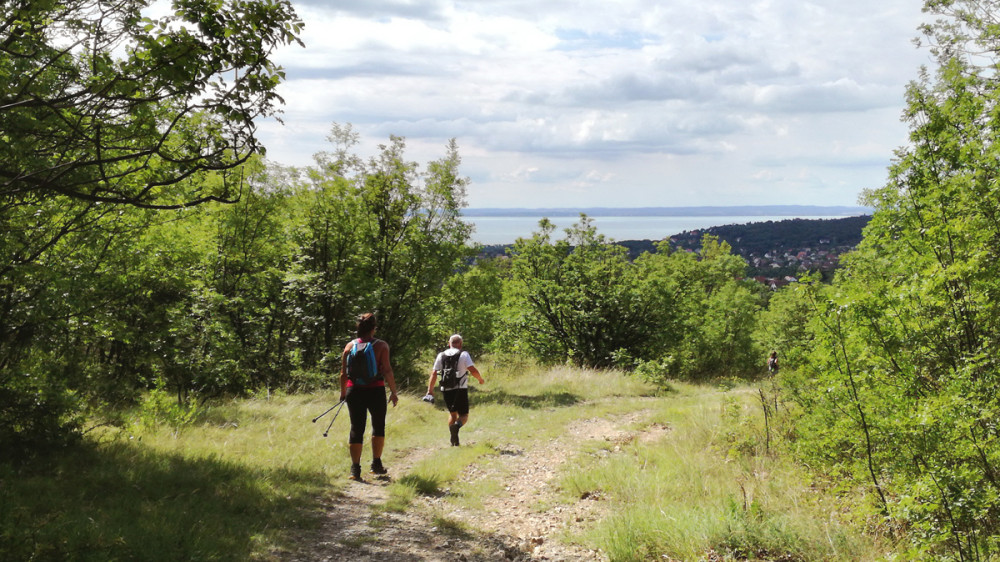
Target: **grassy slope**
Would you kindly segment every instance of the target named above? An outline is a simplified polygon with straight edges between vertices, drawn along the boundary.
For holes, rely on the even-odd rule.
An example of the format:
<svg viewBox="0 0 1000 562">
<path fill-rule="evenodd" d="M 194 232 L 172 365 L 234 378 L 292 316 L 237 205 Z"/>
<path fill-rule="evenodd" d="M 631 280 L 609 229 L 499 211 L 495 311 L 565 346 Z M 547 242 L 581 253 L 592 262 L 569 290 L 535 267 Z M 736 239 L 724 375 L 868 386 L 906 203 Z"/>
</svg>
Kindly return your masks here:
<svg viewBox="0 0 1000 562">
<path fill-rule="evenodd" d="M 573 420 L 643 411 L 633 430 L 662 425 L 671 429 L 657 441 L 636 440 L 614 452 L 597 443 L 583 449 L 570 465 L 584 468 L 565 473 L 559 484 L 567 502 L 593 491 L 608 499 L 611 515 L 587 529 L 576 539 L 606 552 L 614 560 L 639 560 L 663 557 L 695 561 L 713 553 L 742 559 L 837 560 L 883 559 L 890 551 L 885 544 L 842 523 L 844 505 L 806 485 L 801 474 L 780 456 L 764 454 L 760 405 L 753 390 L 677 385 L 674 392 L 662 393 L 625 375 L 560 368 L 545 370 L 522 364 L 494 365 L 485 360 L 479 364 L 489 383 L 473 392 L 473 421 L 464 432 L 477 446 L 446 449 L 396 480 L 387 509 L 410 509 L 413 496 L 446 486 L 472 463 L 501 463 L 496 443 L 518 443 L 526 448 L 552 440 Z M 85 447 L 44 462 L 15 469 L 0 462 L 0 559 L 116 560 L 268 559 L 288 546 L 298 532 L 318 524 L 322 498 L 344 487 L 348 467 L 346 411 L 337 420 L 328 439 L 321 437 L 329 417 L 309 423 L 336 400 L 330 393 L 244 400 L 203 408 L 185 425 L 151 424 L 153 413 L 137 414 L 132 428 L 92 433 Z M 386 462 L 390 468 L 399 454 L 446 439 L 441 406 L 429 407 L 414 396 L 404 396 L 388 420 Z M 502 490 L 499 481 L 482 485 L 455 499 L 475 507 L 483 495 Z"/>
</svg>

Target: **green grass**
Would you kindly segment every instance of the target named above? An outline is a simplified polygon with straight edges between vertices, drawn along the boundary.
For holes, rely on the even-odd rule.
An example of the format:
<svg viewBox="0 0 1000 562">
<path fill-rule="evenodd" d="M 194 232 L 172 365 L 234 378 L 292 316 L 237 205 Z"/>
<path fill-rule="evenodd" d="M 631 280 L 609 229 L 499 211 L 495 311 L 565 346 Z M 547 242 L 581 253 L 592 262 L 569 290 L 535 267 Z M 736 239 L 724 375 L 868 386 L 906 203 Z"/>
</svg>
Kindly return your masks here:
<svg viewBox="0 0 1000 562">
<path fill-rule="evenodd" d="M 346 445 L 321 439 L 322 430 L 309 423 L 310 415 L 324 404 L 315 397 L 288 397 L 267 401 L 242 401 L 207 410 L 205 419 L 177 430 L 169 427 L 142 429 L 139 423 L 130 431 L 93 432 L 84 446 L 27 466 L 0 468 L 0 560 L 185 560 L 208 559 L 243 560 L 270 558 L 269 551 L 287 538 L 286 530 L 315 526 L 322 496 L 330 493 L 331 475 L 347 470 Z"/>
<path fill-rule="evenodd" d="M 437 531 L 453 537 L 468 537 L 472 535 L 466 525 L 461 522 L 438 514 L 433 516 L 431 520 L 434 527 Z"/>
<path fill-rule="evenodd" d="M 763 454 L 759 406 L 748 389 L 739 388 L 723 393 L 707 388 L 687 387 L 676 397 L 657 402 L 649 423 L 663 424 L 671 429 L 657 443 L 632 442 L 619 454 L 607 456 L 583 453 L 576 464 L 580 468 L 564 475 L 561 485 L 568 498 L 598 492 L 611 503 L 610 515 L 576 538 L 605 551 L 611 560 L 646 560 L 653 559 L 700 560 L 712 553 L 733 560 L 880 560 L 886 557 L 892 545 L 876 536 L 864 535 L 839 516 L 845 505 L 835 498 L 822 498 L 806 482 L 806 476 L 784 456 Z M 756 450 L 747 455 L 746 441 L 757 440 Z"/>
<path fill-rule="evenodd" d="M 280 529 L 309 525 L 309 514 L 304 510 L 323 489 L 325 482 L 315 474 L 250 468 L 234 461 L 208 456 L 199 458 L 160 453 L 130 442 L 88 447 L 50 462 L 48 467 L 25 467 L 23 472 L 6 471 L 0 496 L 0 526 L 3 530 L 0 557 L 6 560 L 167 560 L 215 558 L 251 559 L 279 537 Z"/>
<path fill-rule="evenodd" d="M 602 441 L 585 445 L 560 481 L 565 503 L 597 491 L 608 514 L 572 538 L 605 551 L 614 560 L 676 559 L 699 560 L 713 552 L 736 559 L 831 560 L 875 560 L 891 554 L 890 546 L 841 522 L 842 502 L 810 489 L 803 474 L 783 456 L 763 454 L 759 406 L 749 388 L 721 389 L 677 384 L 667 393 L 626 375 L 561 367 L 546 369 L 522 362 L 497 364 L 481 359 L 478 363 L 488 383 L 471 391 L 471 422 L 462 431 L 463 447 L 449 447 L 444 406 L 423 404 L 417 396 L 404 395 L 388 417 L 385 462 L 394 476 L 387 503 L 372 512 L 409 510 L 419 495 L 436 495 L 473 510 L 490 495 L 502 492 L 505 473 L 504 455 L 549 443 L 577 419 L 633 417 L 632 432 L 662 426 L 669 428 L 659 441 L 636 440 L 617 447 Z M 310 421 L 337 401 L 329 392 L 297 396 L 273 396 L 202 406 L 183 423 L 153 423 L 138 409 L 128 430 L 104 429 L 89 433 L 84 446 L 18 469 L 0 462 L 0 560 L 276 560 L 295 548 L 295 541 L 321 522 L 325 500 L 348 484 L 347 415 L 343 411 L 326 438 L 322 436 L 331 417 Z M 455 485 L 467 469 L 491 467 L 495 477 L 472 486 Z M 464 537 L 470 531 L 439 513 L 431 513 L 433 524 L 445 532 Z M 392 464 L 406 454 L 427 453 L 403 475 Z"/>
</svg>

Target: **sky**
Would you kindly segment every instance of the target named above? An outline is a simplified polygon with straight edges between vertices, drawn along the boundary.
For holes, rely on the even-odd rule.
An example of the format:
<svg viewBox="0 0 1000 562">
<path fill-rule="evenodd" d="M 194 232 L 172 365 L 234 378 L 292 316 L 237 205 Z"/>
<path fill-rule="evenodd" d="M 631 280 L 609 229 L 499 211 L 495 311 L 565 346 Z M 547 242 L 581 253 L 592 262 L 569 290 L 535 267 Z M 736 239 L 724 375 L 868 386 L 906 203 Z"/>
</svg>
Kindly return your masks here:
<svg viewBox="0 0 1000 562">
<path fill-rule="evenodd" d="M 444 156 L 449 139 L 457 139 L 470 207 L 620 207 L 730 205 L 855 205 L 863 189 L 883 186 L 895 150 L 906 143 L 907 127 L 901 120 L 906 85 L 931 58 L 912 43 L 924 18 L 919 0 L 334 0 L 292 0 L 305 25 L 301 46 L 288 46 L 275 53 L 288 78 L 278 89 L 285 102 L 280 123 L 272 119 L 258 123 L 258 134 L 272 163 L 310 166 L 314 154 L 334 148 L 327 138 L 334 123 L 351 126 L 363 139 L 356 152 L 367 159 L 393 135 L 406 138 L 406 158 L 422 165 Z"/>
</svg>

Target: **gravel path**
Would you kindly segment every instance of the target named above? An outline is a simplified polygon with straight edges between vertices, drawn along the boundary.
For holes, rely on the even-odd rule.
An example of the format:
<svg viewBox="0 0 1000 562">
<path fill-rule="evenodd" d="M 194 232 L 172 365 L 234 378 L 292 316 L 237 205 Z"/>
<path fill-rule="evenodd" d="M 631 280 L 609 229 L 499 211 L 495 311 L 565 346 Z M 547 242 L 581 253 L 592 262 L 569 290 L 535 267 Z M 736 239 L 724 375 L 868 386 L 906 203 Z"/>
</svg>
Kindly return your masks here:
<svg viewBox="0 0 1000 562">
<path fill-rule="evenodd" d="M 498 447 L 499 458 L 486 465 L 470 467 L 455 487 L 475 486 L 478 481 L 497 479 L 504 483 L 499 493 L 484 499 L 482 507 L 474 509 L 457 507 L 447 500 L 447 490 L 439 497 L 419 496 L 404 514 L 373 509 L 387 502 L 389 480 L 377 480 L 369 473 L 364 483 L 351 483 L 339 497 L 330 497 L 324 508 L 325 518 L 320 528 L 300 538 L 298 551 L 280 558 L 300 562 L 347 560 L 363 561 L 390 560 L 398 561 L 575 560 L 606 560 L 602 553 L 562 541 L 574 527 L 598 519 L 603 513 L 604 504 L 599 497 L 588 494 L 571 504 L 556 500 L 556 478 L 563 466 L 584 444 L 595 440 L 612 442 L 615 449 L 632 440 L 657 438 L 666 429 L 658 425 L 638 435 L 619 428 L 642 416 L 637 413 L 624 417 L 583 419 L 573 422 L 559 440 L 525 449 L 512 445 Z M 410 450 L 389 469 L 392 475 L 404 475 L 417 462 L 435 453 L 436 449 Z M 434 514 L 461 523 L 467 531 L 442 532 L 434 527 Z"/>
</svg>

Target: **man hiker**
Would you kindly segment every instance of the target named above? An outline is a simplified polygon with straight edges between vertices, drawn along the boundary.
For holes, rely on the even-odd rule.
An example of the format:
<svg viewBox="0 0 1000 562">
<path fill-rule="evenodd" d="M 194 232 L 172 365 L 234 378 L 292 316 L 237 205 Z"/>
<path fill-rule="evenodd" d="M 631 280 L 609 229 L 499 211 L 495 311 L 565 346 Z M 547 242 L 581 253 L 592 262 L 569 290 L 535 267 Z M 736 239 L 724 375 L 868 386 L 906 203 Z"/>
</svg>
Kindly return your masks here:
<svg viewBox="0 0 1000 562">
<path fill-rule="evenodd" d="M 448 423 L 452 447 L 460 445 L 459 429 L 467 423 L 469 417 L 468 376 L 470 372 L 481 384 L 485 382 L 468 352 L 462 350 L 463 341 L 461 335 L 456 334 L 449 337 L 449 348 L 437 355 L 431 372 L 425 401 L 433 401 L 433 393 L 436 381 L 440 373 L 441 379 L 441 388 L 444 399 L 449 411 Z"/>
<path fill-rule="evenodd" d="M 371 413 L 372 431 L 371 445 L 372 453 L 371 473 L 382 475 L 387 473 L 381 461 L 385 437 L 385 421 L 387 410 L 385 387 L 388 383 L 390 392 L 389 399 L 395 408 L 398 401 L 396 386 L 390 360 L 389 344 L 373 337 L 377 324 L 374 313 L 365 313 L 358 318 L 356 331 L 357 338 L 348 342 L 343 351 L 340 374 L 341 400 L 346 400 L 350 417 L 349 449 L 351 460 L 350 479 L 362 481 L 360 464 L 367 418 Z"/>
</svg>

